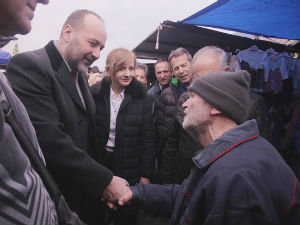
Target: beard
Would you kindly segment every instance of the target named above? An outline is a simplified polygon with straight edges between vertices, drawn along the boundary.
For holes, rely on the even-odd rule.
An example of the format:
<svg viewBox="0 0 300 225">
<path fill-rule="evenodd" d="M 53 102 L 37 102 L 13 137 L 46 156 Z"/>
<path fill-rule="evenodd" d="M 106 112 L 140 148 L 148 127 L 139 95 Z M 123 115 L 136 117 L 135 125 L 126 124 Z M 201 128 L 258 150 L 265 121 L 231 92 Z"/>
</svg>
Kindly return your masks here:
<svg viewBox="0 0 300 225">
<path fill-rule="evenodd" d="M 66 60 L 68 63 L 71 69 L 77 70 L 77 71 L 81 73 L 85 73 L 88 71 L 88 67 L 97 59 L 92 55 L 90 54 L 81 55 L 81 56 L 76 53 L 76 41 L 72 41 L 66 50 L 66 54 L 67 56 Z M 83 63 L 83 62 L 84 59 L 88 61 L 90 63 L 88 64 Z"/>
<path fill-rule="evenodd" d="M 208 127 L 211 123 L 212 122 L 208 119 L 199 118 L 199 116 L 189 115 L 186 114 L 184 117 L 183 126 L 184 129 L 191 132 L 194 135 L 200 138 L 206 134 L 208 129 Z"/>
<path fill-rule="evenodd" d="M 73 69 L 77 70 L 78 72 L 85 73 L 87 72 L 89 67 L 93 62 L 94 61 L 90 59 L 92 58 L 85 55 L 83 57 L 75 56 L 74 54 L 70 53 L 68 56 L 69 66 Z M 83 59 L 87 59 L 90 63 L 89 65 L 84 64 L 82 61 Z"/>
</svg>

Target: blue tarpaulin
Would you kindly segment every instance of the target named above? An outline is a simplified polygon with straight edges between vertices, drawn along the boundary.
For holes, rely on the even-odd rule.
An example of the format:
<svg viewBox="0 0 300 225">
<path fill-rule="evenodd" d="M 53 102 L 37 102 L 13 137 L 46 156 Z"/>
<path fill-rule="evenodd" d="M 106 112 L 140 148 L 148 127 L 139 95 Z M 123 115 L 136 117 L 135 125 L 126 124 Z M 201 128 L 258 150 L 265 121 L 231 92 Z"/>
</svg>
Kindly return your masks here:
<svg viewBox="0 0 300 225">
<path fill-rule="evenodd" d="M 220 28 L 228 30 L 241 32 L 260 36 L 280 38 L 295 40 L 300 40 L 300 0 L 220 0 L 205 8 L 191 16 L 181 21 L 181 23 Z"/>
<path fill-rule="evenodd" d="M 10 53 L 9 53 L 5 51 L 0 49 L 0 64 L 7 64 L 11 56 Z"/>
</svg>

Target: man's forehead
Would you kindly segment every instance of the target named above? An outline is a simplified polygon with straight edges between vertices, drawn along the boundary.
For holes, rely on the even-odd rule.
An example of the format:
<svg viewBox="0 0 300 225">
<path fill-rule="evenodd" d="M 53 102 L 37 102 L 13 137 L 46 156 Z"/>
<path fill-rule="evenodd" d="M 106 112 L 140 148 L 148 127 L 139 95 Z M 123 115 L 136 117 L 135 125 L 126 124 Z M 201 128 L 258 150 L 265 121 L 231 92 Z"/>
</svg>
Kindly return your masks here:
<svg viewBox="0 0 300 225">
<path fill-rule="evenodd" d="M 156 68 L 158 65 L 160 67 L 165 66 L 169 66 L 169 63 L 166 61 L 162 61 L 164 62 L 160 62 L 156 64 Z"/>
<path fill-rule="evenodd" d="M 188 56 L 185 54 L 180 54 L 182 55 L 174 56 L 172 57 L 170 61 L 171 61 L 172 64 L 172 61 L 177 60 L 188 60 Z"/>
<path fill-rule="evenodd" d="M 135 71 L 135 72 L 143 75 L 145 73 L 144 69 L 140 68 L 136 68 Z"/>
</svg>

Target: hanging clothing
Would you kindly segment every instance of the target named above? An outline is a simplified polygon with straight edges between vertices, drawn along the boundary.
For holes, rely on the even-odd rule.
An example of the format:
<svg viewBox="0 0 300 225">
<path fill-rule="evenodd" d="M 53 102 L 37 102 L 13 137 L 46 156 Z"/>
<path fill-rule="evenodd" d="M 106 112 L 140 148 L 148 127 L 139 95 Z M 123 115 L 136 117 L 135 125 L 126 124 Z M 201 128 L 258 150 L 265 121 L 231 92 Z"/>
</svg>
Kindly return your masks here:
<svg viewBox="0 0 300 225">
<path fill-rule="evenodd" d="M 245 50 L 241 51 L 237 54 L 240 63 L 243 61 L 247 62 L 249 64 L 250 68 L 257 70 L 260 69 L 264 69 L 264 79 L 267 83 L 268 79 L 269 70 L 268 59 L 268 54 L 264 51 L 260 50 L 257 46 L 253 45 L 253 46 Z"/>
</svg>

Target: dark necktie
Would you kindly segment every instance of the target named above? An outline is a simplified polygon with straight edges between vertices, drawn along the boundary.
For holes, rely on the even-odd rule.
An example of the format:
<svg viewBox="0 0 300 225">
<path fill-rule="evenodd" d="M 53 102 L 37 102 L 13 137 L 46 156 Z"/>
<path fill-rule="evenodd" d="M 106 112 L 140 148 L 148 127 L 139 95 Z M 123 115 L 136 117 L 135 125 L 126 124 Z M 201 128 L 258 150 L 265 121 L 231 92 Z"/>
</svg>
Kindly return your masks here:
<svg viewBox="0 0 300 225">
<path fill-rule="evenodd" d="M 72 78 L 74 83 L 76 84 L 76 78 L 77 72 L 74 70 L 71 71 Z"/>
</svg>

